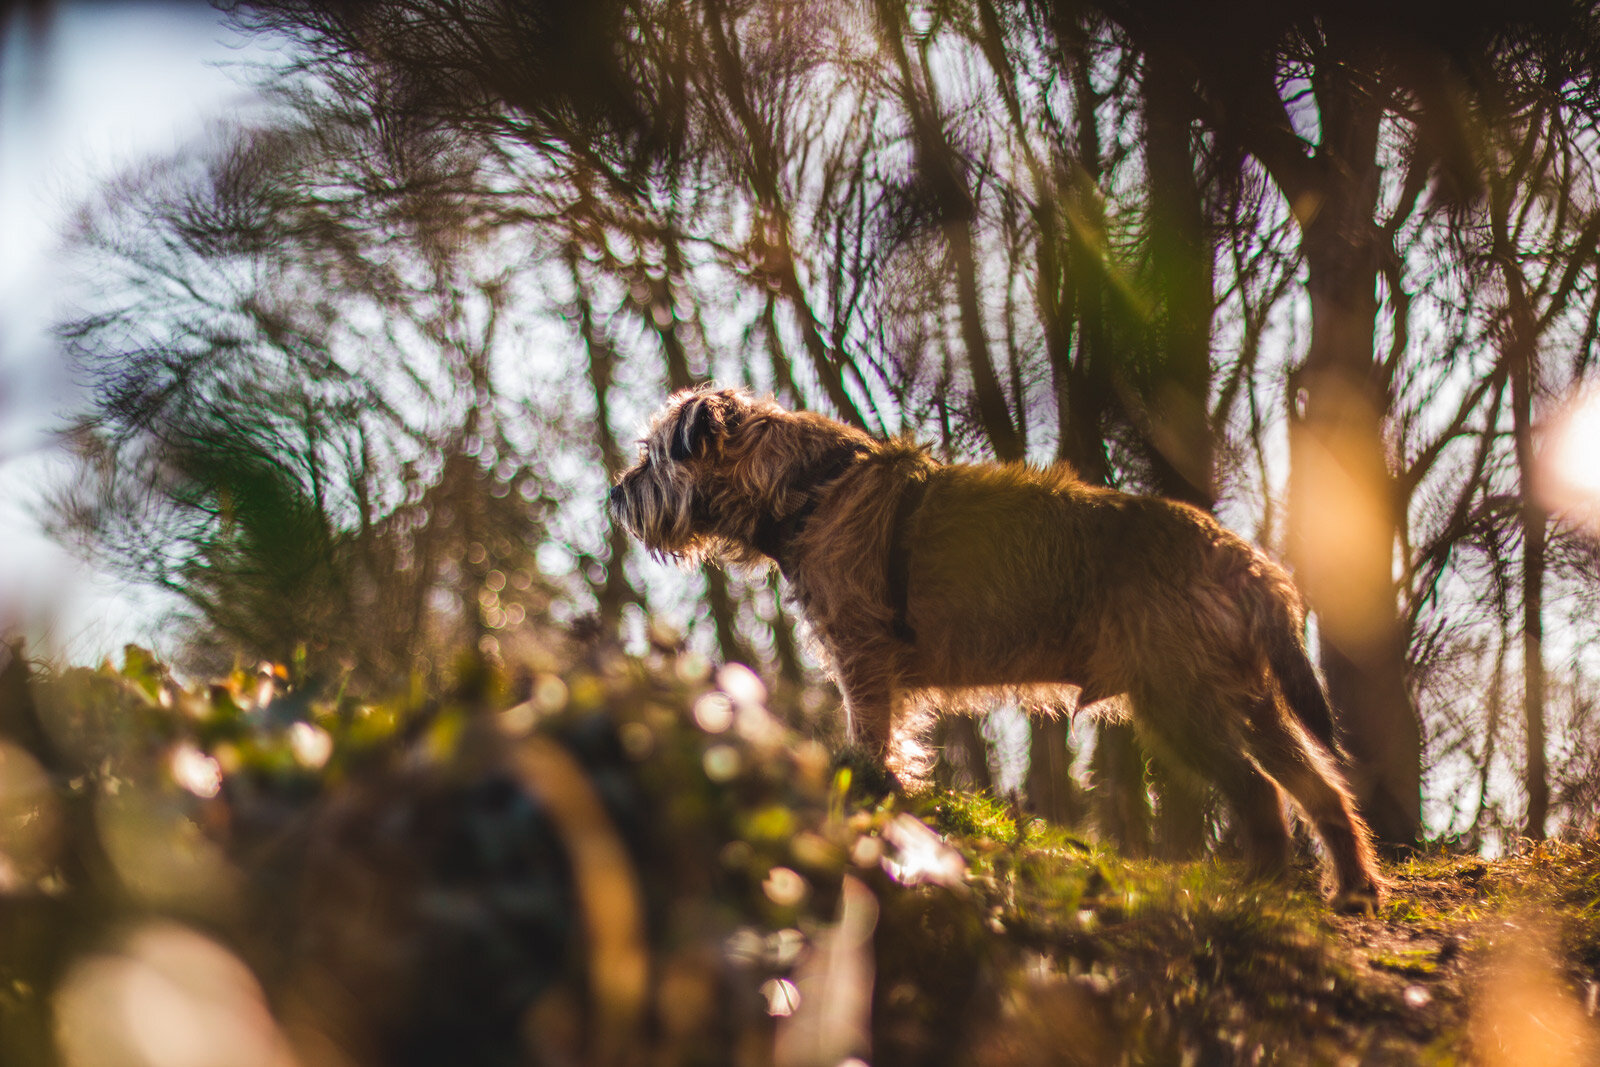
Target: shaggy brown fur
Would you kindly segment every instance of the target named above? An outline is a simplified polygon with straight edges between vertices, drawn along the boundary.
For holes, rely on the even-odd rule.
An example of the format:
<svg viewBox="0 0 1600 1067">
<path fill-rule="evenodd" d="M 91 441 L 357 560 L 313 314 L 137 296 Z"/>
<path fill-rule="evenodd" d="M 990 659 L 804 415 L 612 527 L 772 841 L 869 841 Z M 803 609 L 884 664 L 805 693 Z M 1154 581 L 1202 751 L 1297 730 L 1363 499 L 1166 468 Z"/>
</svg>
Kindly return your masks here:
<svg viewBox="0 0 1600 1067">
<path fill-rule="evenodd" d="M 849 735 L 873 757 L 902 775 L 918 771 L 917 707 L 946 709 L 986 690 L 1079 690 L 1079 706 L 1118 695 L 1144 740 L 1170 760 L 1217 785 L 1235 813 L 1255 867 L 1265 873 L 1283 869 L 1290 844 L 1277 787 L 1287 792 L 1322 838 L 1338 903 L 1358 909 L 1376 904 L 1382 889 L 1367 830 L 1335 765 L 1330 707 L 1303 648 L 1300 599 L 1284 570 L 1197 508 L 1086 485 L 1066 467 L 980 464 L 939 465 L 920 447 L 873 437 L 815 413 L 792 412 L 739 391 L 704 389 L 676 394 L 651 423 L 643 458 L 611 491 L 612 508 L 621 523 L 658 555 L 751 564 L 777 559 L 842 691 Z"/>
</svg>

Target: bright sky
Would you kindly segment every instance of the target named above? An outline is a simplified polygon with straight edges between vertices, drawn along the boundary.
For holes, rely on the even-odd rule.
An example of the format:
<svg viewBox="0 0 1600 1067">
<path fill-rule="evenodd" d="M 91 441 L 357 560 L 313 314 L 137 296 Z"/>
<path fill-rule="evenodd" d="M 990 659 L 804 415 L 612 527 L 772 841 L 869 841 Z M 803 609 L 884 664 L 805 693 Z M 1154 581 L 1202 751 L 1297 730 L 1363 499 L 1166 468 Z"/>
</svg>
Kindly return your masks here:
<svg viewBox="0 0 1600 1067">
<path fill-rule="evenodd" d="M 222 25 L 219 13 L 202 3 L 58 3 L 41 29 L 12 15 L 0 35 L 0 631 L 22 624 L 35 639 L 48 635 L 47 648 L 81 662 L 96 659 L 131 639 L 163 648 L 153 603 L 86 569 L 42 536 L 36 516 L 40 491 L 66 467 L 49 449 L 47 433 L 72 402 L 72 385 L 48 331 L 62 305 L 58 249 L 63 222 L 100 179 L 143 159 L 176 151 L 214 119 L 249 105 L 248 74 L 239 64 L 268 62 L 272 55 Z"/>
</svg>

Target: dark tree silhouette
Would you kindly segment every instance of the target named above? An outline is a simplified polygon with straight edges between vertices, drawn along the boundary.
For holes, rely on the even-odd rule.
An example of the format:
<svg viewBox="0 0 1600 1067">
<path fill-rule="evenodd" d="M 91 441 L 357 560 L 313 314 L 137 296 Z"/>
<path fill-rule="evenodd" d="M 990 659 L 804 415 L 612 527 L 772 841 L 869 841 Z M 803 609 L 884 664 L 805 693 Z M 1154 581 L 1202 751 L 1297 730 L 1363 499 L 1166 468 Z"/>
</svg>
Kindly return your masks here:
<svg viewBox="0 0 1600 1067">
<path fill-rule="evenodd" d="M 714 0 L 664 7 L 619 0 L 579 12 L 554 4 L 381 2 L 352 6 L 278 0 L 236 8 L 241 22 L 294 40 L 300 65 L 285 76 L 305 104 L 344 113 L 369 136 L 341 141 L 315 122 L 320 150 L 363 160 L 362 177 L 326 198 L 312 182 L 293 208 L 296 240 L 354 225 L 361 264 L 373 234 L 402 233 L 409 263 L 461 266 L 463 248 L 526 249 L 496 286 L 399 285 L 382 305 L 400 321 L 429 322 L 447 350 L 495 317 L 441 305 L 437 294 L 470 291 L 505 320 L 547 322 L 564 335 L 547 357 L 567 370 L 534 420 L 553 447 L 531 451 L 522 437 L 494 455 L 581 454 L 590 473 L 564 476 L 579 501 L 626 459 L 628 435 L 664 391 L 710 377 L 750 384 L 872 429 L 922 434 L 946 454 L 1071 462 L 1090 481 L 1167 494 L 1219 512 L 1289 558 L 1308 597 L 1361 804 L 1387 841 L 1409 842 L 1420 832 L 1425 716 L 1452 738 L 1451 677 L 1507 677 L 1484 634 L 1517 613 L 1530 830 L 1541 827 L 1544 628 L 1555 603 L 1574 602 L 1586 573 L 1570 527 L 1530 492 L 1543 403 L 1586 374 L 1594 344 L 1595 19 L 1591 4 L 1551 2 L 1481 10 L 1426 5 L 1054 3 L 734 5 Z M 546 540 L 578 563 L 557 615 L 594 610 L 605 631 L 642 632 L 638 610 L 663 604 L 660 573 L 641 569 L 593 509 L 555 511 Z M 768 581 L 712 572 L 695 591 L 707 610 L 690 625 L 722 654 L 799 671 L 798 647 Z M 1114 729 L 1100 738 L 1103 809 L 1148 820 L 1144 756 Z M 1191 848 L 1205 828 L 1155 767 L 1162 840 Z M 498 395 L 502 362 L 460 363 L 468 393 Z M 381 277 L 347 260 L 329 290 Z M 1040 730 L 1041 761 L 1064 755 L 1066 737 Z M 1514 583 L 1503 569 L 1508 547 L 1522 563 Z M 460 442 L 490 440 L 459 421 Z"/>
</svg>

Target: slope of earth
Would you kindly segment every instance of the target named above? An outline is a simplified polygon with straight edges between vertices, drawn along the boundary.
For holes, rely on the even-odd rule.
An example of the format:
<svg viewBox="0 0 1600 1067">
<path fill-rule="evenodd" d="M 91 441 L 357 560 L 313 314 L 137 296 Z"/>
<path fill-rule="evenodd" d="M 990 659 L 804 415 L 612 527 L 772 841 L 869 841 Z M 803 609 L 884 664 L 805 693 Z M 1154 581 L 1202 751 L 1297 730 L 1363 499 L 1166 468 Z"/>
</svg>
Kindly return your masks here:
<svg viewBox="0 0 1600 1067">
<path fill-rule="evenodd" d="M 585 665 L 513 678 L 472 657 L 435 685 L 382 701 L 300 682 L 292 665 L 183 686 L 146 652 L 129 648 L 122 667 L 51 669 L 0 654 L 0 1064 L 40 1067 L 218 1062 L 350 1067 L 431 1067 L 435 1064 L 800 1067 L 1028 1067 L 1032 1065 L 1459 1064 L 1561 1067 L 1600 1063 L 1600 838 L 1530 847 L 1499 860 L 1427 852 L 1388 867 L 1394 891 L 1375 917 L 1336 917 L 1322 902 L 1308 857 L 1289 884 L 1253 884 L 1225 859 L 1183 864 L 1132 861 L 987 796 L 942 791 L 867 803 L 825 745 L 798 735 L 754 673 L 686 656 L 597 654 Z"/>
<path fill-rule="evenodd" d="M 1540 845 L 1499 861 L 1445 854 L 1421 854 L 1387 868 L 1394 884 L 1389 900 L 1375 917 L 1345 917 L 1323 908 L 1308 863 L 1295 886 L 1249 885 L 1229 863 L 1162 864 L 1130 862 L 1035 822 L 1018 823 L 1004 807 L 987 799 L 948 794 L 928 801 L 924 816 L 970 859 L 967 883 L 995 941 L 998 1007 L 988 1033 L 973 1044 L 974 1062 L 989 1064 L 1075 1063 L 1584 1064 L 1600 1062 L 1600 1029 L 1595 1018 L 1600 986 L 1600 840 Z"/>
</svg>

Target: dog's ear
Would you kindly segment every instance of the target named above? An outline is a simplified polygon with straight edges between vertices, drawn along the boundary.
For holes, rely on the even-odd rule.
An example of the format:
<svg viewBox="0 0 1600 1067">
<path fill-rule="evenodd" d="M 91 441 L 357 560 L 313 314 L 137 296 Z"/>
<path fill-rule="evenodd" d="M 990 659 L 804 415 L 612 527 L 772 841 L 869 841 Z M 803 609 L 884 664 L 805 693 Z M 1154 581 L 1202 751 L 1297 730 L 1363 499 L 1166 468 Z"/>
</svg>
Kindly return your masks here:
<svg viewBox="0 0 1600 1067">
<path fill-rule="evenodd" d="M 690 397 L 681 407 L 670 440 L 669 457 L 675 461 L 682 462 L 706 450 L 712 443 L 732 429 L 737 416 L 735 404 L 724 393 L 707 393 Z"/>
</svg>

